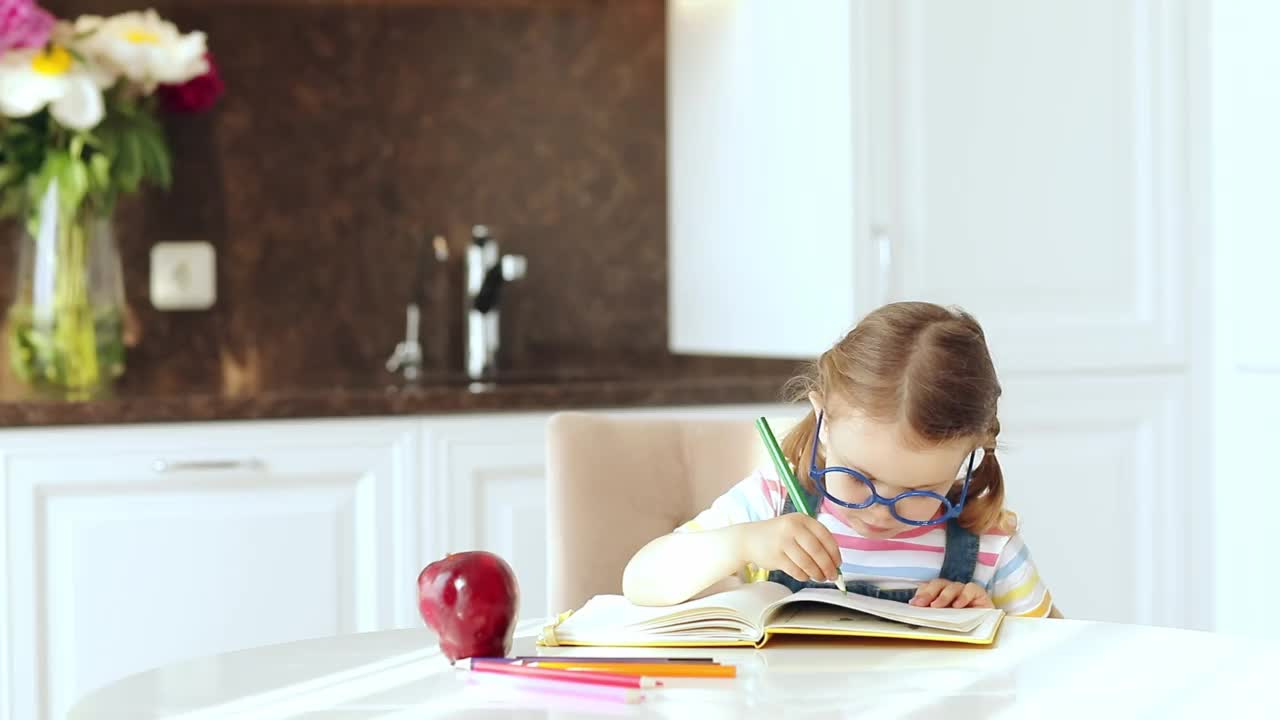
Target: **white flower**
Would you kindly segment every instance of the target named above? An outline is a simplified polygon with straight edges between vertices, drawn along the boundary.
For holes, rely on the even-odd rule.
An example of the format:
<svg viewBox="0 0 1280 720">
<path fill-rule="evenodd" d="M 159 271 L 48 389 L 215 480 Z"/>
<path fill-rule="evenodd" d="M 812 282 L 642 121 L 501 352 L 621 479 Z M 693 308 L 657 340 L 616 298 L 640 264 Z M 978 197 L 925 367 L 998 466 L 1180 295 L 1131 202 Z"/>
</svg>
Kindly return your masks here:
<svg viewBox="0 0 1280 720">
<path fill-rule="evenodd" d="M 149 93 L 158 84 L 179 84 L 205 73 L 209 69 L 206 60 L 206 36 L 200 32 L 181 34 L 173 23 L 163 20 L 153 9 L 142 12 L 128 12 L 107 18 L 89 15 L 78 18 L 73 26 L 76 36 L 75 48 L 102 65 L 140 85 Z"/>
<path fill-rule="evenodd" d="M 99 80 L 60 45 L 52 45 L 45 49 L 11 52 L 0 58 L 0 112 L 11 117 L 27 117 L 48 106 L 53 117 L 62 125 L 71 129 L 84 130 L 96 126 L 104 116 L 104 104 Z"/>
<path fill-rule="evenodd" d="M 119 74 L 113 67 L 91 60 L 80 44 L 81 22 L 94 19 L 93 16 L 83 16 L 74 24 L 59 19 L 55 24 L 51 34 L 51 43 L 68 49 L 73 55 L 81 60 L 80 68 L 91 74 L 100 88 L 109 88 L 114 84 Z"/>
</svg>

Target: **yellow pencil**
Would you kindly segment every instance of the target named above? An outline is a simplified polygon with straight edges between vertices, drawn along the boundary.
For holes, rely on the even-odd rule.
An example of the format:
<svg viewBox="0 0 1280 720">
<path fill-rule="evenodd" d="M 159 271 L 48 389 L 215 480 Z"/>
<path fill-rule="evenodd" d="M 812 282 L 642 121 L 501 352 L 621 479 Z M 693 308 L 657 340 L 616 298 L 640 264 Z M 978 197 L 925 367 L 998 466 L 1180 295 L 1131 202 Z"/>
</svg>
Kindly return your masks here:
<svg viewBox="0 0 1280 720">
<path fill-rule="evenodd" d="M 643 663 L 624 663 L 614 664 L 596 663 L 584 664 L 566 660 L 550 662 L 541 660 L 528 663 L 545 668 L 576 670 L 588 670 L 607 673 L 653 677 L 736 677 L 736 665 L 684 664 L 671 662 L 647 664 Z"/>
</svg>

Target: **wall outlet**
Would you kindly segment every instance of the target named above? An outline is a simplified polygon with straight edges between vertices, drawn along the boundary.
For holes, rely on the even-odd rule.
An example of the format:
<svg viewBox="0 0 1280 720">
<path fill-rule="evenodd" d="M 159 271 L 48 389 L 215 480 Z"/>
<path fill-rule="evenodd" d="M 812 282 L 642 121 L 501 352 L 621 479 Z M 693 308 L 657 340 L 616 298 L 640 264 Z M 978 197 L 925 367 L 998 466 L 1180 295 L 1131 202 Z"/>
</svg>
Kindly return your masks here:
<svg viewBox="0 0 1280 720">
<path fill-rule="evenodd" d="M 152 247 L 150 255 L 150 299 L 153 306 L 160 310 L 204 310 L 212 307 L 216 299 L 215 251 L 209 242 L 160 242 Z"/>
</svg>

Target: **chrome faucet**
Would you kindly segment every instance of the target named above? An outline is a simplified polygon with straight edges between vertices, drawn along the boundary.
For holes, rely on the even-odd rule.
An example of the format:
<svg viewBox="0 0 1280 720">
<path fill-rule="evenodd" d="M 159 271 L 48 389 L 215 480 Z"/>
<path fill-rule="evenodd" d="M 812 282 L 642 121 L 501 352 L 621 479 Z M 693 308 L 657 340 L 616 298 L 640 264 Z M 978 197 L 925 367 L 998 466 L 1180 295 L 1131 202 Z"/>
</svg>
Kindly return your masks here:
<svg viewBox="0 0 1280 720">
<path fill-rule="evenodd" d="M 420 377 L 423 358 L 422 348 L 418 338 L 420 319 L 420 310 L 417 302 L 409 302 L 406 307 L 406 319 L 405 338 L 397 344 L 392 354 L 386 362 L 386 368 L 388 372 L 395 372 L 400 371 L 406 381 L 415 381 Z"/>
<path fill-rule="evenodd" d="M 465 368 L 469 380 L 473 382 L 492 379 L 496 371 L 496 359 L 500 342 L 498 298 L 503 284 L 524 278 L 528 261 L 521 255 L 501 254 L 497 243 L 485 225 L 475 225 L 472 230 L 472 240 L 465 255 L 466 271 L 464 294 L 464 321 L 466 325 Z"/>
<path fill-rule="evenodd" d="M 419 294 L 423 291 L 426 283 L 427 269 L 426 246 L 425 239 L 419 241 L 415 264 L 414 281 L 405 310 L 405 338 L 396 345 L 392 354 L 386 362 L 386 370 L 393 373 L 399 371 L 405 380 L 412 382 L 418 380 L 421 375 L 423 360 L 423 351 L 419 340 L 420 318 Z M 447 242 L 443 236 L 437 234 L 432 241 L 436 263 L 447 262 L 449 254 Z"/>
</svg>

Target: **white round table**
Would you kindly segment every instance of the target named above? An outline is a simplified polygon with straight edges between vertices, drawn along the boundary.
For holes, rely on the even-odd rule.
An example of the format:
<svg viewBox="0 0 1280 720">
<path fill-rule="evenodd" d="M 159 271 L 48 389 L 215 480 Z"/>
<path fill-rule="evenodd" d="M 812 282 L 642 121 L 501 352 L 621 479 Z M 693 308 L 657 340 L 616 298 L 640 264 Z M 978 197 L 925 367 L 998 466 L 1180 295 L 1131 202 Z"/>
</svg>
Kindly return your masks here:
<svg viewBox="0 0 1280 720">
<path fill-rule="evenodd" d="M 70 720 L 250 718 L 382 719 L 547 717 L 568 718 L 605 716 L 687 718 L 793 717 L 1026 718 L 1130 718 L 1279 717 L 1280 651 L 1267 641 L 1197 632 L 1063 620 L 1008 619 L 994 647 L 982 648 L 873 641 L 780 641 L 763 649 L 666 650 L 542 649 L 546 652 L 604 655 L 632 654 L 709 655 L 740 666 L 736 679 L 674 680 L 631 705 L 510 691 L 503 677 L 480 678 L 449 666 L 426 629 L 357 634 L 258 648 L 190 661 L 128 677 L 85 697 L 70 711 Z M 520 654 L 535 654 L 532 624 L 521 627 L 514 651 Z"/>
</svg>

